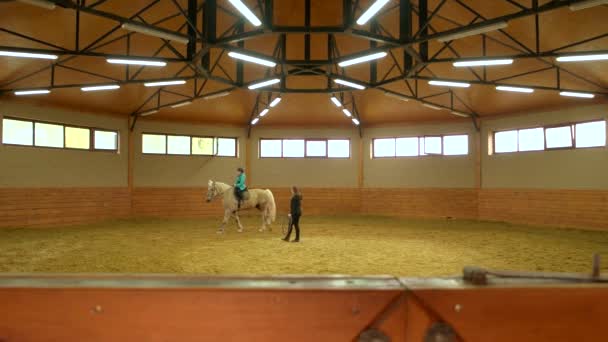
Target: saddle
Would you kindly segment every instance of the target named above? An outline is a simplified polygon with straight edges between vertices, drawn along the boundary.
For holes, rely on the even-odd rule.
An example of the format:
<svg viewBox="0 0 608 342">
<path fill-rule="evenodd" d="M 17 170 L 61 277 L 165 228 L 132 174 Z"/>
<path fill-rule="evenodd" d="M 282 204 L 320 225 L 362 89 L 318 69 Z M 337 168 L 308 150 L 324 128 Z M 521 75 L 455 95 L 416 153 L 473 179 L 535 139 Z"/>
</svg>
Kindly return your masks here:
<svg viewBox="0 0 608 342">
<path fill-rule="evenodd" d="M 241 196 L 243 201 L 247 201 L 250 197 L 250 195 L 248 189 L 247 189 L 243 191 L 242 190 Z"/>
</svg>

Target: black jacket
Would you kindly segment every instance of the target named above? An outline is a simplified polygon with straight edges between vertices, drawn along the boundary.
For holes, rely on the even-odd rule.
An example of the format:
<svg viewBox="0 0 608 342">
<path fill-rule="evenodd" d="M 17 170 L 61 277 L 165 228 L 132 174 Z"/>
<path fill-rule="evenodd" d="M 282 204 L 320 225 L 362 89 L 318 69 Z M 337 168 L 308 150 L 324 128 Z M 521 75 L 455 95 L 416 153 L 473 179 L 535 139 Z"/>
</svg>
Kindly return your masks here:
<svg viewBox="0 0 608 342">
<path fill-rule="evenodd" d="M 298 216 L 302 214 L 301 205 L 302 196 L 295 194 L 291 199 L 291 214 L 294 215 L 298 215 Z"/>
</svg>

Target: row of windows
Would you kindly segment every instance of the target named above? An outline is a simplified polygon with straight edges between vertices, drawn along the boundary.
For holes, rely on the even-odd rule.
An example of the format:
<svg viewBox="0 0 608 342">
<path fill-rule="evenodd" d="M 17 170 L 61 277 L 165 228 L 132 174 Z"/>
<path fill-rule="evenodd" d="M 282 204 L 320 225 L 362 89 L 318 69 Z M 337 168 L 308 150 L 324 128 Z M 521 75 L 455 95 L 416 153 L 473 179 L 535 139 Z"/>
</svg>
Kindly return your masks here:
<svg viewBox="0 0 608 342">
<path fill-rule="evenodd" d="M 260 139 L 260 157 L 263 158 L 350 158 L 350 140 L 346 139 Z"/>
<path fill-rule="evenodd" d="M 445 136 L 406 137 L 404 138 L 381 138 L 373 140 L 372 157 L 377 158 L 403 157 L 433 155 L 468 155 L 468 149 L 469 139 L 468 135 L 447 135 Z"/>
<path fill-rule="evenodd" d="M 214 155 L 228 157 L 237 157 L 237 138 L 198 137 L 175 135 L 153 134 L 142 134 L 142 152 L 145 154 L 158 154 L 181 155 L 205 155 L 210 156 Z"/>
<path fill-rule="evenodd" d="M 2 143 L 15 145 L 59 148 L 89 150 L 112 151 L 118 152 L 118 132 L 84 127 L 69 126 L 58 124 L 27 120 L 8 118 L 4 118 L 2 126 Z"/>
<path fill-rule="evenodd" d="M 590 122 L 563 125 L 551 127 L 542 127 L 514 130 L 495 132 L 493 142 L 493 153 L 499 153 L 517 152 L 528 151 L 537 151 L 551 149 L 584 148 L 606 146 L 606 121 L 594 121 Z"/>
</svg>

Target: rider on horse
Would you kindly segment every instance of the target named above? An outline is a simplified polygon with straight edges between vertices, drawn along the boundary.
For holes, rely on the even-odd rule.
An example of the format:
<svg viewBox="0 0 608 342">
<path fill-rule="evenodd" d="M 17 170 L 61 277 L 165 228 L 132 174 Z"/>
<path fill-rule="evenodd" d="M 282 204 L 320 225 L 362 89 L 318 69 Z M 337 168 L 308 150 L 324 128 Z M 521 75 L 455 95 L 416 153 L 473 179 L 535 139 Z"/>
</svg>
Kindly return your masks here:
<svg viewBox="0 0 608 342">
<path fill-rule="evenodd" d="M 243 193 L 248 190 L 245 184 L 246 178 L 245 172 L 243 168 L 239 167 L 237 170 L 237 175 L 236 180 L 234 186 L 234 192 L 236 199 L 237 197 L 238 205 L 238 209 L 240 209 L 241 205 L 242 200 L 243 202 Z"/>
</svg>

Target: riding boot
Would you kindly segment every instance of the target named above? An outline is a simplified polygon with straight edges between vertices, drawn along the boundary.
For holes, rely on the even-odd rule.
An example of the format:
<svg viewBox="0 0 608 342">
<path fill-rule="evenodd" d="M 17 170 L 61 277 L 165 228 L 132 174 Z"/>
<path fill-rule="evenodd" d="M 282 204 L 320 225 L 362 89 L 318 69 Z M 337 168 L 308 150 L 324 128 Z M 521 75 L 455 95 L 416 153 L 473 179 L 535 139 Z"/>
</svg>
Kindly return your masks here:
<svg viewBox="0 0 608 342">
<path fill-rule="evenodd" d="M 291 224 L 290 223 L 287 234 L 286 235 L 282 240 L 288 242 L 291 235 L 292 229 L 293 229 L 293 225 Z"/>
<path fill-rule="evenodd" d="M 297 224 L 295 224 L 295 231 L 296 236 L 294 240 L 291 242 L 299 242 L 300 238 L 300 232 L 299 223 Z"/>
</svg>

